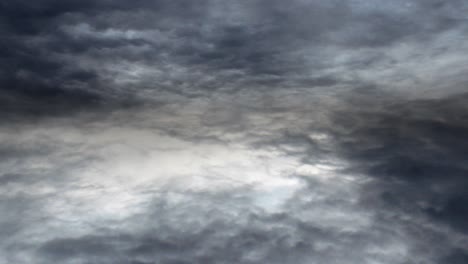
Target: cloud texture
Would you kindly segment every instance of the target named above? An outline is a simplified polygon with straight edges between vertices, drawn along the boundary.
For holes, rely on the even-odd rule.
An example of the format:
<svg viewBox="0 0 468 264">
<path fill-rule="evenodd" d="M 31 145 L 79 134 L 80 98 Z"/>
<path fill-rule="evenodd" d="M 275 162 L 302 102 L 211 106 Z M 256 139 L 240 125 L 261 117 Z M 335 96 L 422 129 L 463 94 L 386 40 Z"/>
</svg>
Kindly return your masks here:
<svg viewBox="0 0 468 264">
<path fill-rule="evenodd" d="M 304 0 L 285 1 L 273 0 L 235 1 L 208 0 L 60 1 L 56 0 L 8 1 L 0 2 L 0 196 L 0 264 L 19 263 L 121 264 L 250 263 L 462 264 L 468 262 L 468 100 L 467 78 L 468 63 L 468 2 L 462 1 Z"/>
</svg>

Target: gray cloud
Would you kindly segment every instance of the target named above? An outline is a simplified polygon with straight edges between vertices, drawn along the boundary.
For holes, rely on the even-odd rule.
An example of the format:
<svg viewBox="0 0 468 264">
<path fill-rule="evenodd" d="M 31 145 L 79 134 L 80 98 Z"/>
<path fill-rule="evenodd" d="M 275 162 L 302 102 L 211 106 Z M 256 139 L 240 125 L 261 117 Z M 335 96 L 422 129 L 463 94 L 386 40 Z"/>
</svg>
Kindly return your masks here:
<svg viewBox="0 0 468 264">
<path fill-rule="evenodd" d="M 315 87 L 349 85 L 355 81 L 379 83 L 378 79 L 368 79 L 361 75 L 375 74 L 379 76 L 381 69 L 391 63 L 396 70 L 405 68 L 399 61 L 399 54 L 406 55 L 403 59 L 406 64 L 419 61 L 426 56 L 433 57 L 431 48 L 425 54 L 418 51 L 419 46 L 435 45 L 434 49 L 452 48 L 457 42 L 438 44 L 436 37 L 445 32 L 454 31 L 461 35 L 467 30 L 460 10 L 466 7 L 461 2 L 441 3 L 404 3 L 396 2 L 387 6 L 377 1 L 335 1 L 327 3 L 320 1 L 294 1 L 287 5 L 279 1 L 262 1 L 223 3 L 219 1 L 202 1 L 195 3 L 188 1 L 138 1 L 131 4 L 125 1 L 71 2 L 66 4 L 55 1 L 44 1 L 33 4 L 8 1 L 3 4 L 3 33 L 6 37 L 4 52 L 6 57 L 2 85 L 12 93 L 17 93 L 14 99 L 5 98 L 6 105 L 26 104 L 33 104 L 31 112 L 51 101 L 54 105 L 67 102 L 62 108 L 76 108 L 87 102 L 108 100 L 111 95 L 119 98 L 138 95 L 138 90 L 156 91 L 164 89 L 189 95 L 208 89 L 243 89 L 247 87 Z M 381 76 L 392 82 L 403 82 L 404 90 L 414 86 L 413 80 L 399 72 L 390 72 L 391 76 Z M 456 50 L 446 50 L 438 60 L 450 59 Z M 464 67 L 464 61 L 454 61 L 453 67 Z M 358 70 L 354 76 L 349 76 L 348 66 Z M 46 101 L 35 105 L 30 96 Z M 390 46 L 397 54 L 387 54 Z M 414 77 L 418 75 L 417 69 L 411 69 Z"/>
<path fill-rule="evenodd" d="M 467 156 L 466 58 L 466 1 L 317 1 L 313 0 L 271 1 L 67 1 L 43 0 L 32 3 L 25 1 L 3 1 L 0 5 L 1 58 L 0 67 L 0 212 L 0 263 L 418 263 L 466 263 L 467 253 Z"/>
</svg>

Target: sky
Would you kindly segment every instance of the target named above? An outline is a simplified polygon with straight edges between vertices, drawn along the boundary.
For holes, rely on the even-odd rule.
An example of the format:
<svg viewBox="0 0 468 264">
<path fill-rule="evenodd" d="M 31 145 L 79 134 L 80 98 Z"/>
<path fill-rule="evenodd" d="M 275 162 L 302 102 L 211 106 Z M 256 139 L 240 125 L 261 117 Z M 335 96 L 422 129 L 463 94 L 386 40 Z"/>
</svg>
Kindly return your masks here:
<svg viewBox="0 0 468 264">
<path fill-rule="evenodd" d="M 0 264 L 234 264 L 468 264 L 468 0 L 287 0 L 1 0 L 0 5 Z"/>
</svg>

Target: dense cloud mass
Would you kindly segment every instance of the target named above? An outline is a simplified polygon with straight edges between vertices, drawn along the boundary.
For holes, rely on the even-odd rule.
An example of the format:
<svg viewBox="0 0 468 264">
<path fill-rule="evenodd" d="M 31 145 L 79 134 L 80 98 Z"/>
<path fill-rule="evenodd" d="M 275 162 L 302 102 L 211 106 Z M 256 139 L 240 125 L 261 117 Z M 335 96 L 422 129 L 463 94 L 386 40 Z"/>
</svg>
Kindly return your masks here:
<svg viewBox="0 0 468 264">
<path fill-rule="evenodd" d="M 5 0 L 0 2 L 0 264 L 20 263 L 120 264 L 244 263 L 335 264 L 468 264 L 468 56 L 468 2 L 464 0 L 387 1 L 381 0 L 254 0 L 250 1 L 194 0 Z"/>
</svg>

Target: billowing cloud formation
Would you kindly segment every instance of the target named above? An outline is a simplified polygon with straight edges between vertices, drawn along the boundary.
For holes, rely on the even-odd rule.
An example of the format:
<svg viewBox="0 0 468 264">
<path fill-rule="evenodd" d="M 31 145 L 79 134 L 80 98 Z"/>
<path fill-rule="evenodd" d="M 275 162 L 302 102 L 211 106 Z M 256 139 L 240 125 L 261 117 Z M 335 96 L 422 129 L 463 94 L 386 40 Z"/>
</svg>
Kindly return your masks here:
<svg viewBox="0 0 468 264">
<path fill-rule="evenodd" d="M 311 0 L 201 1 L 67 1 L 43 0 L 39 1 L 4 1 L 0 3 L 2 43 L 0 69 L 0 198 L 0 263 L 369 263 L 466 263 L 468 259 L 467 165 L 468 99 L 466 87 L 468 8 L 466 1 L 382 1 L 378 0 L 320 1 Z"/>
</svg>

